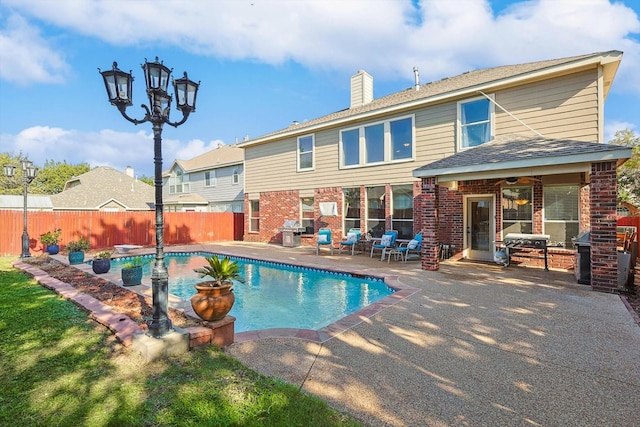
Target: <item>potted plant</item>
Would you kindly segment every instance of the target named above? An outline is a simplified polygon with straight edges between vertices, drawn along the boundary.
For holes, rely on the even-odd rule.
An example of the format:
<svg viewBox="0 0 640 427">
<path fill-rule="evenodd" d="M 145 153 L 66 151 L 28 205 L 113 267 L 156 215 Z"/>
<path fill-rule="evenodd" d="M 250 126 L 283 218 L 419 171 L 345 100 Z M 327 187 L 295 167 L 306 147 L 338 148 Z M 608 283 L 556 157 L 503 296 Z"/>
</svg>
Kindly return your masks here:
<svg viewBox="0 0 640 427">
<path fill-rule="evenodd" d="M 83 237 L 80 237 L 80 239 L 76 241 L 69 242 L 66 247 L 68 251 L 68 257 L 70 265 L 80 264 L 84 262 L 85 251 L 89 249 L 90 245 L 89 241 Z"/>
<path fill-rule="evenodd" d="M 111 251 L 100 251 L 94 258 L 92 262 L 92 270 L 97 274 L 101 274 L 106 273 L 110 270 L 111 264 Z"/>
<path fill-rule="evenodd" d="M 41 241 L 45 247 L 45 252 L 51 255 L 57 254 L 60 250 L 59 246 L 59 242 L 62 229 L 58 228 L 53 231 L 49 231 L 41 235 Z"/>
<path fill-rule="evenodd" d="M 131 259 L 131 261 L 127 262 L 122 266 L 121 273 L 121 278 L 124 286 L 133 286 L 141 284 L 143 270 L 142 272 L 143 265 L 147 263 L 142 257 L 138 256 Z"/>
<path fill-rule="evenodd" d="M 233 280 L 243 283 L 245 281 L 240 274 L 240 266 L 235 262 L 226 257 L 222 259 L 216 255 L 206 258 L 208 265 L 193 270 L 199 274 L 201 278 L 207 277 L 211 279 L 195 285 L 197 292 L 191 299 L 191 304 L 196 314 L 204 320 L 209 321 L 215 321 L 223 319 L 231 309 L 235 301 L 235 296 L 232 291 Z"/>
</svg>

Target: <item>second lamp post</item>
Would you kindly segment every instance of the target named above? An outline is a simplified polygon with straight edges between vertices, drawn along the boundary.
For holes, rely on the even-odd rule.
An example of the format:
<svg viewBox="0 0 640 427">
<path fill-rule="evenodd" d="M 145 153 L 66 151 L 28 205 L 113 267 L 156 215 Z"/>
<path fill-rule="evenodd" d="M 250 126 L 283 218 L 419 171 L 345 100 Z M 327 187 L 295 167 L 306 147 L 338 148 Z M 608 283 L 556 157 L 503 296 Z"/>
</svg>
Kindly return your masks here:
<svg viewBox="0 0 640 427">
<path fill-rule="evenodd" d="M 32 162 L 26 159 L 22 159 L 21 164 L 23 175 L 23 222 L 22 245 L 22 250 L 21 257 L 24 258 L 31 256 L 29 249 L 30 245 L 30 240 L 27 229 L 27 212 L 28 208 L 27 201 L 28 185 L 37 175 L 38 169 L 34 166 Z M 16 167 L 11 164 L 6 164 L 3 168 L 4 175 L 9 178 L 12 178 L 15 174 Z"/>
<path fill-rule="evenodd" d="M 131 72 L 127 73 L 118 69 L 115 61 L 111 70 L 100 71 L 103 78 L 110 103 L 118 108 L 123 117 L 136 125 L 147 122 L 152 122 L 154 138 L 154 159 L 155 169 L 154 173 L 155 195 L 156 239 L 156 256 L 151 278 L 152 284 L 153 316 L 149 328 L 150 335 L 159 338 L 167 334 L 172 328 L 171 321 L 168 316 L 168 273 L 164 261 L 164 246 L 163 233 L 164 227 L 162 185 L 162 131 L 164 122 L 175 127 L 185 123 L 190 113 L 195 111 L 196 98 L 199 84 L 188 79 L 186 71 L 183 78 L 173 80 L 174 91 L 176 99 L 176 108 L 182 112 L 183 116 L 181 120 L 177 122 L 169 121 L 170 106 L 172 98 L 167 91 L 172 70 L 162 64 L 156 56 L 155 62 L 145 62 L 142 66 L 144 72 L 149 105 L 141 104 L 146 113 L 142 121 L 129 117 L 126 113 L 126 108 L 132 105 L 132 83 L 134 79 Z"/>
</svg>

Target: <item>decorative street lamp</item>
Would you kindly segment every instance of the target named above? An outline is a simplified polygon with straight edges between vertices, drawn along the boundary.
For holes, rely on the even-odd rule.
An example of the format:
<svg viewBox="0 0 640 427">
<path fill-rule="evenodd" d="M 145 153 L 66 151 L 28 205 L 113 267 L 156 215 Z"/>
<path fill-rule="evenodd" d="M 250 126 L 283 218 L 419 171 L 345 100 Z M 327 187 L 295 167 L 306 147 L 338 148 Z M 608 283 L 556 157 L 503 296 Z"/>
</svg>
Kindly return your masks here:
<svg viewBox="0 0 640 427">
<path fill-rule="evenodd" d="M 22 245 L 22 250 L 21 257 L 26 258 L 31 256 L 29 249 L 29 236 L 27 230 L 27 192 L 28 184 L 37 176 L 38 168 L 34 167 L 32 162 L 26 159 L 21 160 L 21 165 L 23 173 L 23 222 Z M 3 167 L 3 172 L 6 177 L 11 178 L 15 175 L 15 166 L 11 164 L 5 164 Z"/>
<path fill-rule="evenodd" d="M 143 120 L 133 119 L 126 114 L 126 108 L 132 105 L 132 83 L 134 79 L 131 72 L 127 73 L 118 69 L 116 61 L 110 71 L 99 71 L 103 78 L 110 103 L 118 108 L 123 117 L 136 125 L 147 122 L 152 122 L 154 136 L 155 192 L 156 240 L 156 256 L 151 278 L 152 284 L 153 316 L 149 328 L 149 334 L 156 338 L 162 337 L 172 330 L 172 326 L 168 314 L 168 272 L 164 262 L 163 231 L 164 227 L 162 185 L 162 131 L 164 123 L 177 127 L 185 123 L 190 113 L 195 111 L 196 97 L 200 82 L 196 83 L 188 79 L 186 71 L 184 77 L 173 81 L 177 109 L 182 111 L 183 117 L 178 123 L 169 121 L 170 106 L 172 98 L 167 92 L 170 76 L 172 71 L 156 58 L 154 62 L 145 62 L 142 66 L 144 72 L 149 105 L 141 104 L 146 113 Z"/>
</svg>

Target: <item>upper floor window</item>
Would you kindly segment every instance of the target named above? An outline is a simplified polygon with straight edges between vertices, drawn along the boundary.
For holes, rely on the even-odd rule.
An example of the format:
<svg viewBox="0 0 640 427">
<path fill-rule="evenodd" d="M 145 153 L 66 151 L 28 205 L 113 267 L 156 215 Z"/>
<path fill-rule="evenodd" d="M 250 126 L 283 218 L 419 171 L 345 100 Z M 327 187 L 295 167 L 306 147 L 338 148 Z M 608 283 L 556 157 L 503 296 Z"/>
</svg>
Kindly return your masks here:
<svg viewBox="0 0 640 427">
<path fill-rule="evenodd" d="M 458 149 L 464 149 L 480 145 L 491 140 L 493 133 L 493 111 L 494 113 L 493 103 L 486 98 L 482 97 L 463 102 L 458 102 Z"/>
<path fill-rule="evenodd" d="M 175 174 L 171 175 L 169 179 L 169 190 L 171 194 L 178 193 L 187 193 L 190 191 L 189 184 L 189 174 L 183 174 L 182 170 L 176 170 Z"/>
<path fill-rule="evenodd" d="M 312 170 L 314 167 L 314 135 L 306 135 L 298 138 L 297 143 L 298 167 L 297 171 Z"/>
<path fill-rule="evenodd" d="M 210 186 L 216 186 L 217 182 L 217 175 L 216 170 L 211 170 L 213 171 L 209 171 L 205 172 L 205 186 L 209 187 Z"/>
<path fill-rule="evenodd" d="M 376 164 L 395 161 L 409 160 L 414 157 L 413 116 L 381 122 L 341 131 L 340 136 L 340 163 L 342 167 Z"/>
<path fill-rule="evenodd" d="M 239 184 L 239 171 L 238 167 L 234 167 L 233 169 L 232 176 L 232 183 L 235 185 Z"/>
</svg>

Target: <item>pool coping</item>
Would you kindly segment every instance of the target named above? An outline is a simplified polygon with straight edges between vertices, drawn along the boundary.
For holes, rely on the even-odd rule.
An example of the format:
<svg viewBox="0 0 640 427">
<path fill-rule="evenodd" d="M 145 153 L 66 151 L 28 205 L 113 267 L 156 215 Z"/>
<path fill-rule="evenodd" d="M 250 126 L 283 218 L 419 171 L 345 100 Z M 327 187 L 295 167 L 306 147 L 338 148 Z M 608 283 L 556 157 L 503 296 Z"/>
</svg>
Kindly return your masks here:
<svg viewBox="0 0 640 427">
<path fill-rule="evenodd" d="M 284 261 L 262 256 L 258 258 L 239 254 L 219 248 L 215 250 L 203 248 L 202 245 L 196 245 L 201 249 L 178 250 L 166 246 L 164 254 L 186 253 L 211 253 L 275 263 L 311 268 L 333 272 L 350 274 L 360 276 L 381 278 L 387 286 L 395 290 L 394 293 L 319 329 L 287 328 L 272 328 L 234 333 L 234 343 L 273 338 L 296 338 L 318 343 L 323 343 L 354 327 L 393 305 L 420 291 L 420 289 L 407 286 L 400 281 L 398 275 L 389 274 L 364 268 L 351 268 L 347 265 L 332 266 L 294 260 Z M 126 324 L 134 321 L 118 312 L 112 315 L 104 315 L 109 306 L 105 304 L 82 305 L 92 313 L 91 317 L 103 324 L 116 333 L 117 338 L 126 345 L 131 342 L 132 335 L 144 331 L 139 328 L 121 328 Z M 71 266 L 93 276 L 98 277 L 145 297 L 152 297 L 150 278 L 144 278 L 142 285 L 132 286 L 123 286 L 120 276 L 113 273 L 96 274 L 87 262 L 75 265 L 70 265 L 66 256 L 59 255 L 49 255 L 58 261 Z M 189 301 L 169 294 L 168 306 L 206 325 L 208 322 L 202 320 L 194 312 Z M 121 258 L 156 254 L 153 248 L 141 248 L 134 253 L 121 254 L 112 258 Z M 35 267 L 21 262 L 14 265 L 25 270 Z M 41 284 L 45 278 L 46 274 L 38 274 L 37 279 Z M 122 321 L 123 316 L 127 318 L 130 322 Z M 49 287 L 59 293 L 58 289 Z M 95 310 L 100 311 L 96 315 Z"/>
</svg>

